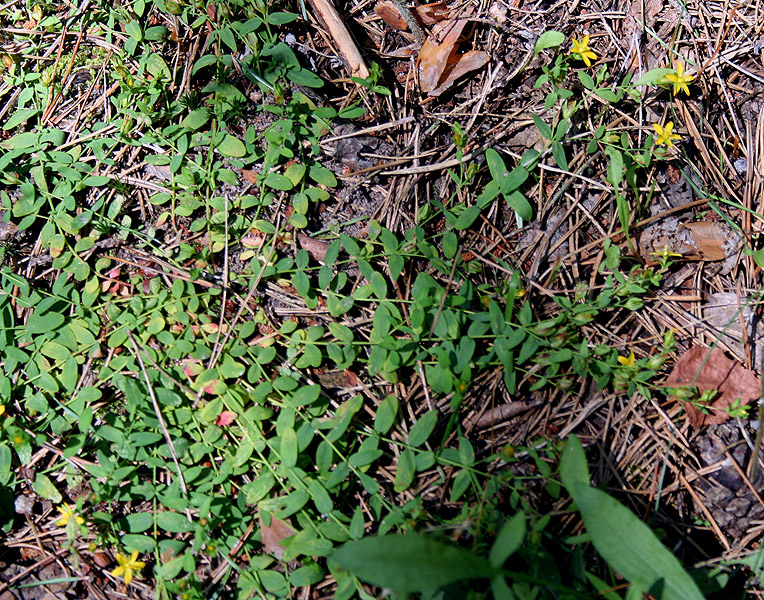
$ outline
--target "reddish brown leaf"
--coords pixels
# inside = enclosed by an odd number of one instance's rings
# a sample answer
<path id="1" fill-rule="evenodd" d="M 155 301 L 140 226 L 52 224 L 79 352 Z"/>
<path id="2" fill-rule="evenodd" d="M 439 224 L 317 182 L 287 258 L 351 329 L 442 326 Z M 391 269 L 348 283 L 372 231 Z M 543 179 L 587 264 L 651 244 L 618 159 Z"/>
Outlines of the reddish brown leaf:
<path id="1" fill-rule="evenodd" d="M 725 409 L 739 398 L 742 405 L 746 405 L 752 400 L 758 399 L 761 389 L 758 377 L 751 371 L 745 368 L 738 362 L 728 359 L 720 349 L 696 346 L 691 348 L 679 358 L 672 371 L 664 384 L 669 387 L 696 387 L 701 393 L 708 390 L 718 390 L 718 396 L 708 405 L 709 414 L 704 414 L 690 402 L 685 402 L 684 406 L 691 424 L 696 427 L 724 422 L 730 418 Z"/>
<path id="2" fill-rule="evenodd" d="M 453 85 L 455 81 L 464 75 L 472 71 L 480 69 L 488 62 L 489 58 L 488 53 L 481 51 L 469 51 L 461 55 L 456 55 L 458 59 L 449 71 L 448 67 L 444 73 L 445 77 L 435 89 L 429 92 L 429 96 L 437 96 Z"/>
<path id="3" fill-rule="evenodd" d="M 242 169 L 241 172 L 242 176 L 245 181 L 254 185 L 258 184 L 258 179 L 260 174 L 257 172 L 252 170 Z"/>
<path id="4" fill-rule="evenodd" d="M 444 2 L 437 2 L 413 8 L 412 13 L 414 17 L 421 25 L 432 25 L 445 19 L 448 14 L 448 8 Z M 387 25 L 397 30 L 402 31 L 408 30 L 408 26 L 394 3 L 388 0 L 382 0 L 376 4 L 374 10 L 377 15 L 384 20 Z"/>
<path id="5" fill-rule="evenodd" d="M 259 514 L 259 522 L 261 530 L 261 542 L 266 553 L 271 554 L 280 559 L 284 556 L 285 548 L 281 543 L 281 541 L 296 534 L 298 532 L 292 528 L 288 520 L 283 521 L 271 516 L 270 525 L 266 526 L 260 513 Z"/>
<path id="6" fill-rule="evenodd" d="M 301 248 L 305 250 L 316 260 L 323 262 L 325 258 L 329 245 L 327 242 L 315 239 L 300 233 L 298 237 Z"/>
<path id="7" fill-rule="evenodd" d="M 356 387 L 362 384 L 362 383 L 358 376 L 353 372 L 349 370 L 342 371 L 320 372 L 316 373 L 319 381 L 323 387 L 332 388 L 349 388 Z"/>
<path id="8" fill-rule="evenodd" d="M 418 57 L 420 88 L 425 92 L 429 92 L 437 88 L 442 75 L 448 63 L 449 58 L 454 51 L 457 41 L 468 21 L 467 19 L 456 19 L 443 22 L 435 26 L 432 33 L 424 43 Z"/>

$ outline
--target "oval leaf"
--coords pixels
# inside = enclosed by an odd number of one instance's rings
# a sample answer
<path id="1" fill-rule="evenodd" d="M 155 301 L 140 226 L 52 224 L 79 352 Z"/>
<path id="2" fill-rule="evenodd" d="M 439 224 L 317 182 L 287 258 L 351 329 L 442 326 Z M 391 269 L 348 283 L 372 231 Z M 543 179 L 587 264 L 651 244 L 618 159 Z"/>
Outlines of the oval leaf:
<path id="1" fill-rule="evenodd" d="M 359 578 L 380 587 L 406 594 L 418 592 L 431 593 L 444 586 L 456 581 L 473 578 L 490 578 L 498 572 L 487 561 L 464 549 L 444 544 L 416 534 L 374 537 L 347 543 L 333 553 L 333 558 L 342 566 Z"/>

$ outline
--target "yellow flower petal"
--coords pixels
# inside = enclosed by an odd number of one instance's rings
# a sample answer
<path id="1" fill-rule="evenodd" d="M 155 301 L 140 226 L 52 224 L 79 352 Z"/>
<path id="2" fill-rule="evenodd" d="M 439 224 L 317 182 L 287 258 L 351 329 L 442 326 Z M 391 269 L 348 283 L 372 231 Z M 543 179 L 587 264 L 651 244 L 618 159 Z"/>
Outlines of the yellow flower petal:
<path id="1" fill-rule="evenodd" d="M 592 65 L 591 61 L 597 59 L 597 55 L 588 47 L 590 36 L 586 34 L 580 42 L 574 38 L 572 40 L 572 47 L 569 54 L 574 55 L 578 55 L 579 59 L 583 61 L 588 68 Z"/>
<path id="2" fill-rule="evenodd" d="M 628 357 L 618 356 L 618 361 L 622 366 L 630 367 L 634 366 L 636 362 L 636 357 L 632 349 Z"/>
<path id="3" fill-rule="evenodd" d="M 122 564 L 111 571 L 111 575 L 115 577 L 120 577 L 124 574 L 125 570 L 125 568 Z"/>

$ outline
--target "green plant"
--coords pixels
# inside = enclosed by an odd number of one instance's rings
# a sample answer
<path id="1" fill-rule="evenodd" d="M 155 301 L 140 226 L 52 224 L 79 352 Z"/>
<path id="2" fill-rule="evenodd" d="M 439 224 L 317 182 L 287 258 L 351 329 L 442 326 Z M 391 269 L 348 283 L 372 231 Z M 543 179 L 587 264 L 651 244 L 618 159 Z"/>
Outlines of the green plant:
<path id="1" fill-rule="evenodd" d="M 581 568 L 574 587 L 556 580 L 549 511 L 535 509 L 529 498 L 531 488 L 557 501 L 562 491 L 553 471 L 559 446 L 548 436 L 524 447 L 490 446 L 463 423 L 463 412 L 489 378 L 511 395 L 566 392 L 582 380 L 647 397 L 674 344 L 672 333 L 650 357 L 590 337 L 591 326 L 639 310 L 673 262 L 667 250 L 655 269 L 633 264 L 607 239 L 596 283 L 542 298 L 524 264 L 509 253 L 485 257 L 471 247 L 477 224 L 506 202 L 520 227 L 534 219 L 536 190 L 550 156 L 564 176 L 573 166 L 574 146 L 610 161 L 606 179 L 617 199 L 623 232 L 629 225 L 628 187 L 638 198 L 640 178 L 657 158 L 671 158 L 671 121 L 637 148 L 628 132 L 611 127 L 612 112 L 592 110 L 594 97 L 613 103 L 641 101 L 637 86 L 685 85 L 691 81 L 678 68 L 652 71 L 638 82 L 613 84 L 605 66 L 571 83 L 571 57 L 560 53 L 543 70 L 536 87 L 546 88 L 545 113 L 531 116 L 544 142 L 521 156 L 486 148 L 487 178 L 482 180 L 470 129 L 448 123 L 458 164 L 443 179 L 448 193 L 432 194 L 404 224 L 360 218 L 305 235 L 342 183 L 324 160 L 321 142 L 336 120 L 362 118 L 361 104 L 321 104 L 293 86 L 320 90 L 324 84 L 282 34 L 299 16 L 261 1 L 217 3 L 138 0 L 128 6 L 94 2 L 86 15 L 34 17 L 47 34 L 102 37 L 119 51 L 84 47 L 40 68 L 43 35 L 13 33 L 36 53 L 5 60 L 4 89 L 19 89 L 5 124 L 0 167 L 4 220 L 17 226 L 26 261 L 8 257 L 0 272 L 0 524 L 7 534 L 15 527 L 11 498 L 22 490 L 59 505 L 67 552 L 107 552 L 117 560 L 103 569 L 130 586 L 134 575 L 154 586 L 158 597 L 291 597 L 324 581 L 338 599 L 370 596 L 358 578 L 375 564 L 357 565 L 361 550 L 375 555 L 395 544 L 401 561 L 367 580 L 399 591 L 428 593 L 479 574 L 485 577 L 474 597 L 492 592 L 498 597 L 581 596 L 607 587 Z M 102 85 L 104 104 L 82 112 L 76 126 L 49 118 L 67 88 L 61 61 L 87 70 L 88 81 Z M 373 64 L 360 98 L 370 106 L 372 94 L 387 95 L 380 66 Z M 203 42 L 185 72 L 175 58 L 184 35 Z M 16 471 L 42 452 L 56 452 L 29 484 Z M 560 47 L 566 37 L 549 31 L 536 42 L 536 54 Z M 473 550 L 457 549 L 444 539 L 463 530 Z M 408 381 L 422 386 L 422 402 L 399 393 Z M 509 556 L 520 559 L 528 573 L 502 571 Z M 582 112 L 591 110 L 596 129 L 582 132 Z M 517 476 L 521 453 L 536 471 Z M 440 490 L 438 502 L 422 493 L 424 482 Z M 355 236 L 346 228 L 362 220 L 366 230 Z M 502 275 L 489 278 L 486 264 Z"/>

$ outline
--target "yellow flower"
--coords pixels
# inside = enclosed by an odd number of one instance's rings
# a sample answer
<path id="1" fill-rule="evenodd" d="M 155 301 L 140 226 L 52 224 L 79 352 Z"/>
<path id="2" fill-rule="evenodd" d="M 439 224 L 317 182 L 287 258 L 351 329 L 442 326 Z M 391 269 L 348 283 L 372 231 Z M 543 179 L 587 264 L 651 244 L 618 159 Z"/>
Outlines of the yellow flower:
<path id="1" fill-rule="evenodd" d="M 61 520 L 57 521 L 57 525 L 61 527 L 65 527 L 70 519 L 74 518 L 78 526 L 84 524 L 85 520 L 84 518 L 74 512 L 71 506 L 67 503 L 64 503 L 56 509 L 62 514 Z"/>
<path id="2" fill-rule="evenodd" d="M 674 144 L 674 140 L 682 139 L 680 135 L 673 133 L 674 124 L 671 120 L 666 124 L 665 128 L 658 124 L 653 124 L 653 128 L 658 136 L 655 141 L 656 145 L 666 144 L 669 148 L 673 148 Z"/>
<path id="3" fill-rule="evenodd" d="M 669 258 L 676 257 L 681 258 L 682 256 L 681 254 L 668 250 L 668 245 L 666 244 L 661 252 L 651 252 L 649 255 L 659 257 L 665 260 Z"/>
<path id="4" fill-rule="evenodd" d="M 666 74 L 664 79 L 673 84 L 673 92 L 676 96 L 680 91 L 684 91 L 689 96 L 690 94 L 689 89 L 687 84 L 692 82 L 694 80 L 694 76 L 684 74 L 684 67 L 681 61 L 677 61 L 676 66 L 676 73 Z"/>
<path id="5" fill-rule="evenodd" d="M 632 349 L 628 357 L 618 356 L 618 362 L 622 365 L 626 367 L 631 367 L 635 366 L 636 362 L 636 358 Z"/>
<path id="6" fill-rule="evenodd" d="M 588 47 L 590 36 L 586 34 L 580 42 L 574 38 L 572 40 L 572 48 L 569 54 L 577 54 L 587 67 L 591 67 L 592 61 L 597 59 L 597 55 Z"/>
<path id="7" fill-rule="evenodd" d="M 134 575 L 138 573 L 141 569 L 145 567 L 145 563 L 137 560 L 139 553 L 136 549 L 129 558 L 117 553 L 115 558 L 120 565 L 112 571 L 111 575 L 115 577 L 124 577 L 126 585 L 130 584 Z"/>
<path id="8" fill-rule="evenodd" d="M 6 410 L 6 406 L 4 404 L 0 404 L 0 416 L 4 414 Z"/>

